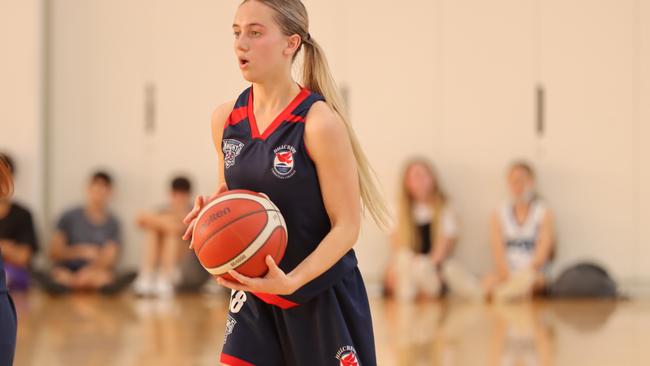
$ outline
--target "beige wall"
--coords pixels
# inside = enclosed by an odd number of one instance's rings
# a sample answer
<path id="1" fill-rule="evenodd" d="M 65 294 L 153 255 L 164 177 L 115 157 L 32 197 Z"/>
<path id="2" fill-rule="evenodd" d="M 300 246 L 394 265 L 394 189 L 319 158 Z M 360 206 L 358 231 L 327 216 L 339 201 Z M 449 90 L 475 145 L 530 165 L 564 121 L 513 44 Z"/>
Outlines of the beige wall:
<path id="1" fill-rule="evenodd" d="M 0 72 L 0 149 L 11 153 L 18 166 L 16 185 L 16 198 L 33 208 L 38 217 L 42 209 L 42 143 L 41 98 L 42 89 L 41 74 L 41 0 L 24 0 L 18 1 L 0 0 L 0 47 L 2 58 Z"/>
<path id="2" fill-rule="evenodd" d="M 640 220 L 639 225 L 640 231 L 639 240 L 640 248 L 638 260 L 639 275 L 646 280 L 650 280 L 650 1 L 640 1 L 639 33 L 640 47 L 640 58 L 639 62 L 640 72 L 640 90 L 641 96 L 640 100 L 639 139 L 639 156 L 640 180 L 639 184 L 640 190 Z"/>
<path id="3" fill-rule="evenodd" d="M 601 87 L 599 80 L 589 80 L 589 71 L 603 72 L 607 87 L 629 86 L 625 94 L 610 98 L 602 89 L 595 100 L 607 106 L 607 114 L 614 116 L 598 134 L 611 130 L 615 144 L 603 145 L 592 139 L 582 153 L 563 161 L 571 152 L 571 137 L 552 129 L 545 141 L 534 137 L 534 86 L 541 75 L 533 0 L 499 0 L 488 3 L 480 0 L 403 0 L 397 7 L 394 0 L 305 1 L 311 16 L 312 34 L 324 47 L 338 83 L 349 91 L 350 110 L 353 124 L 377 172 L 388 202 L 393 208 L 403 161 L 413 155 L 425 155 L 435 163 L 461 223 L 461 237 L 456 255 L 474 271 L 483 272 L 492 265 L 487 248 L 487 215 L 506 196 L 503 171 L 511 159 L 524 156 L 540 167 L 542 191 L 559 213 L 561 235 L 565 243 L 583 243 L 560 251 L 561 264 L 585 256 L 609 262 L 626 277 L 650 276 L 650 230 L 646 224 L 650 219 L 650 147 L 649 45 L 650 21 L 648 1 L 640 1 L 642 13 L 639 30 L 628 17 L 628 9 L 611 0 L 590 14 L 598 21 L 582 26 L 568 12 L 558 13 L 570 31 L 586 31 L 555 44 L 577 53 L 570 61 L 571 77 L 584 77 L 587 83 L 563 88 L 549 84 L 549 98 L 566 97 L 566 101 L 549 105 L 550 121 L 563 121 L 552 114 L 564 103 L 569 107 L 572 93 Z M 110 22 L 92 21 L 89 25 L 101 36 L 99 44 L 82 34 L 84 24 L 68 24 L 63 20 L 54 24 L 55 37 L 69 36 L 67 43 L 54 44 L 53 61 L 61 89 L 52 95 L 54 119 L 89 128 L 90 120 L 110 122 L 105 115 L 118 105 L 94 107 L 87 103 L 79 110 L 72 88 L 81 88 L 84 99 L 95 85 L 111 85 L 110 90 L 100 90 L 100 97 L 112 98 L 127 106 L 117 114 L 125 121 L 141 126 L 142 84 L 153 79 L 158 86 L 160 134 L 155 140 L 131 134 L 128 144 L 143 138 L 146 144 L 139 150 L 113 152 L 109 155 L 77 156 L 80 170 L 71 177 L 78 182 L 98 158 L 140 156 L 130 160 L 131 167 L 119 167 L 121 181 L 142 191 L 136 203 L 131 193 L 122 192 L 116 203 L 128 225 L 136 208 L 159 202 L 164 191 L 164 177 L 183 166 L 194 174 L 201 192 L 211 191 L 215 177 L 207 123 L 210 110 L 223 100 L 234 98 L 243 86 L 232 56 L 232 40 L 228 26 L 234 7 L 231 3 L 197 0 L 185 5 L 170 1 L 157 1 L 153 17 L 141 22 L 136 14 L 147 14 L 151 9 L 141 5 L 125 16 L 113 7 L 115 17 L 126 17 L 126 25 L 141 33 L 142 40 L 132 38 L 125 26 L 113 36 L 130 47 L 111 42 Z M 386 235 L 368 221 L 357 248 L 363 272 L 371 280 L 379 279 L 389 251 Z M 590 179 L 600 180 L 607 174 L 599 168 L 608 152 L 620 149 L 636 154 L 624 162 L 609 161 L 620 180 L 607 177 L 618 190 L 629 184 L 635 186 L 623 201 L 607 196 L 591 207 L 589 194 L 603 194 L 602 186 L 589 187 Z M 78 186 L 70 185 L 71 175 L 63 171 L 50 186 L 56 200 L 52 206 L 58 210 L 78 198 Z M 590 225 L 599 225 L 604 218 L 615 227 L 605 235 L 624 234 L 624 247 L 612 252 L 609 238 L 601 238 L 592 246 Z M 624 38 L 624 43 L 606 42 L 594 52 L 582 56 L 572 44 L 586 37 L 601 36 Z M 64 167 L 74 154 L 75 136 L 60 132 L 54 162 Z M 640 64 L 643 83 L 639 117 L 634 110 L 636 80 L 633 68 L 626 68 L 628 55 L 630 65 Z M 102 64 L 92 56 L 108 50 L 113 57 L 108 73 L 87 69 L 91 63 Z M 124 76 L 133 66 L 115 52 L 134 52 L 141 62 L 133 77 Z M 633 35 L 629 29 L 637 30 L 643 47 L 640 60 L 634 61 Z M 611 201 L 630 215 L 623 217 L 603 214 Z M 580 62 L 588 62 L 593 55 L 601 64 L 581 74 Z M 54 10 L 74 12 L 82 9 L 65 0 Z M 552 68 L 566 72 L 560 56 L 548 59 Z M 567 120 L 590 120 L 579 110 L 572 110 Z M 32 137 L 41 132 L 35 123 L 22 131 Z M 88 60 L 79 59 L 80 48 L 74 37 L 80 37 Z M 570 125 L 566 133 L 582 132 L 584 125 Z M 137 252 L 129 248 L 129 262 L 136 263 Z M 557 82 L 567 81 L 559 72 L 551 74 Z M 633 25 L 623 29 L 615 23 L 620 20 Z M 180 135 L 181 142 L 172 148 L 169 142 Z M 586 15 L 577 4 L 573 10 L 577 15 Z M 580 106 L 587 110 L 590 100 L 582 100 Z M 575 176 L 571 166 L 584 166 Z M 140 41 L 152 48 L 137 50 Z M 202 158 L 189 165 L 183 164 L 197 156 Z M 547 3 L 563 6 L 561 0 Z M 550 33 L 562 41 L 562 35 Z M 610 27 L 619 33 L 609 34 Z"/>

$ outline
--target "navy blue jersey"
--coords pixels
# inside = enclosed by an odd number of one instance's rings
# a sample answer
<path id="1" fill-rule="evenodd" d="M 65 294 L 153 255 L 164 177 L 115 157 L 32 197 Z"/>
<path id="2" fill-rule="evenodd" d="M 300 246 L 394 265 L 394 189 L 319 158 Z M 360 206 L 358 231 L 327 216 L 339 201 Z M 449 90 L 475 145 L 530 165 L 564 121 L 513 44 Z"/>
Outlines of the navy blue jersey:
<path id="1" fill-rule="evenodd" d="M 303 88 L 282 113 L 261 134 L 258 129 L 253 111 L 253 92 L 251 86 L 240 95 L 224 127 L 222 144 L 225 178 L 228 189 L 246 189 L 267 194 L 280 210 L 285 219 L 288 232 L 288 243 L 285 255 L 279 265 L 284 272 L 290 272 L 315 249 L 332 228 L 325 208 L 321 193 L 316 166 L 310 157 L 304 142 L 305 120 L 310 107 L 316 102 L 325 100 L 322 96 Z M 339 282 L 341 278 L 356 268 L 357 260 L 354 251 L 351 250 L 330 269 L 291 295 L 279 297 L 274 295 L 255 294 L 266 302 L 286 308 L 305 302 Z"/>

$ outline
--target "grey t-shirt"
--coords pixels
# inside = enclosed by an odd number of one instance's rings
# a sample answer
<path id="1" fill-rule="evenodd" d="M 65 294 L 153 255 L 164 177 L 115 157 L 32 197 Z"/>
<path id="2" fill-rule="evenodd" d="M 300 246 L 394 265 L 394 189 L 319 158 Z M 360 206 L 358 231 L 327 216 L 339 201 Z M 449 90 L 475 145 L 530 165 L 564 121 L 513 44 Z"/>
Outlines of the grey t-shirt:
<path id="1" fill-rule="evenodd" d="M 118 221 L 113 214 L 108 213 L 106 221 L 98 225 L 91 222 L 85 214 L 83 207 L 79 207 L 70 210 L 64 213 L 58 222 L 57 228 L 65 234 L 69 245 L 81 244 L 82 243 L 94 244 L 101 246 L 110 240 L 120 244 L 120 226 Z"/>

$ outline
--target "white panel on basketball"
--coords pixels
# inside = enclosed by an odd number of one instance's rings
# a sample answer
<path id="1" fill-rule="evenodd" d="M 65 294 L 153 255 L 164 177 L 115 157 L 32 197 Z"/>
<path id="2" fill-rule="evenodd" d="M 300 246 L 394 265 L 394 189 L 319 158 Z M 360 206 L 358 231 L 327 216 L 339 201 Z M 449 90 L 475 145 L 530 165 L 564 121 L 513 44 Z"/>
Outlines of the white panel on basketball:
<path id="1" fill-rule="evenodd" d="M 243 251 L 234 258 L 227 262 L 219 266 L 212 268 L 203 267 L 210 273 L 214 275 L 222 275 L 235 268 L 243 263 L 254 255 L 266 242 L 276 228 L 281 226 L 287 228 L 282 216 L 277 208 L 271 201 L 261 197 L 244 193 L 235 193 L 218 198 L 206 205 L 197 218 L 198 223 L 205 212 L 209 211 L 210 208 L 220 203 L 234 199 L 248 199 L 256 202 L 262 205 L 266 210 L 268 217 L 267 223 L 255 240 Z"/>

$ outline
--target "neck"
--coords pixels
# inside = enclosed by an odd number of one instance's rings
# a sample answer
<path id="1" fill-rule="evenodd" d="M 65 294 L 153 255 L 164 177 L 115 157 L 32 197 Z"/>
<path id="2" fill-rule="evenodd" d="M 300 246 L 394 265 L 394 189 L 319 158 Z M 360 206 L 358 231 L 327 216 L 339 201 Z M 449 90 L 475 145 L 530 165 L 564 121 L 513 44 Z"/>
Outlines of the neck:
<path id="1" fill-rule="evenodd" d="M 85 208 L 88 213 L 92 215 L 103 215 L 105 211 L 105 208 L 101 205 L 92 203 L 88 203 Z"/>
<path id="2" fill-rule="evenodd" d="M 299 93 L 300 88 L 292 78 L 282 74 L 281 76 L 267 80 L 263 82 L 253 84 L 254 104 L 255 111 L 268 110 L 275 110 L 284 108 L 295 95 Z"/>

